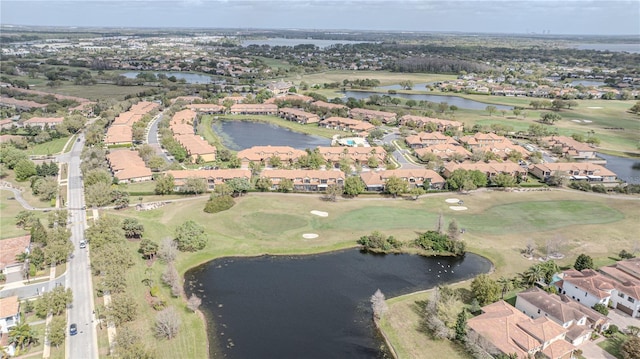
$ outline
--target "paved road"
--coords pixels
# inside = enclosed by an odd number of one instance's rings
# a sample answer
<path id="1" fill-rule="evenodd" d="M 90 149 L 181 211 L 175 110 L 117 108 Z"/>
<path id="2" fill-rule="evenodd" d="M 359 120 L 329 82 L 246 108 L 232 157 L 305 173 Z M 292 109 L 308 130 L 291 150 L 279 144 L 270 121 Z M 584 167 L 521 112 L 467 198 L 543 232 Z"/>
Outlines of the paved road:
<path id="1" fill-rule="evenodd" d="M 403 149 L 394 145 L 396 148 L 392 155 L 394 159 L 398 162 L 400 168 L 407 169 L 412 169 L 425 168 L 424 166 L 415 164 L 409 161 L 406 157 L 411 154 L 411 150 Z M 392 132 L 384 136 L 382 140 L 385 144 L 392 144 L 393 146 L 393 141 L 399 140 L 403 140 L 401 136 L 396 132 Z"/>
<path id="2" fill-rule="evenodd" d="M 0 291 L 0 298 L 12 296 L 17 296 L 21 299 L 34 297 L 43 293 L 51 291 L 55 286 L 62 285 L 64 286 L 66 281 L 66 275 L 62 275 L 54 280 L 45 282 L 36 283 L 18 287 L 4 289 Z"/>
<path id="3" fill-rule="evenodd" d="M 80 156 L 84 143 L 84 138 L 81 134 L 80 141 L 75 142 L 69 156 L 68 199 L 68 208 L 71 219 L 71 240 L 74 246 L 73 258 L 68 262 L 66 280 L 66 287 L 71 288 L 73 295 L 73 302 L 68 311 L 68 324 L 76 323 L 78 327 L 78 335 L 66 337 L 66 358 L 98 359 L 96 324 L 93 319 L 93 312 L 94 308 L 92 282 L 89 260 L 89 249 L 79 249 L 79 241 L 84 238 L 84 232 L 86 228 L 86 211 L 81 209 L 85 206 L 83 187 L 80 169 Z"/>
<path id="4" fill-rule="evenodd" d="M 158 133 L 158 125 L 162 118 L 164 113 L 161 112 L 153 119 L 147 129 L 146 142 L 155 149 L 157 154 L 163 158 L 167 162 L 172 162 L 167 155 L 163 150 L 159 142 Z"/>

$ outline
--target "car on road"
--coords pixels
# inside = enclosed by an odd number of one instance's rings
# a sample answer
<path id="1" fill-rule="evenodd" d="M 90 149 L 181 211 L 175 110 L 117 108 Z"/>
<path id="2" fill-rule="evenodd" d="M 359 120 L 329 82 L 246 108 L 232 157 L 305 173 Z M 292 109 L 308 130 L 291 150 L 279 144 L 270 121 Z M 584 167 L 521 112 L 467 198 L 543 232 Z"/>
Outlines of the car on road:
<path id="1" fill-rule="evenodd" d="M 70 335 L 72 336 L 77 334 L 77 324 L 74 323 L 70 325 L 69 330 Z"/>
<path id="2" fill-rule="evenodd" d="M 86 248 L 86 242 L 85 240 L 81 240 L 79 244 L 79 246 L 81 249 Z"/>

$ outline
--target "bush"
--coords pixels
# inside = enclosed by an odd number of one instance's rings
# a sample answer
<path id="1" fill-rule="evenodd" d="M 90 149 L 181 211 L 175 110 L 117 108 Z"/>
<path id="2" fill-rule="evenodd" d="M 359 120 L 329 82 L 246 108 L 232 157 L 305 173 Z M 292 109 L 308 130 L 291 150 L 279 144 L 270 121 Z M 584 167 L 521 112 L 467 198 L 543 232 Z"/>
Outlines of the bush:
<path id="1" fill-rule="evenodd" d="M 582 190 L 580 191 L 590 192 L 592 189 L 590 185 L 585 181 L 574 181 L 569 184 L 569 187 L 573 189 Z"/>
<path id="2" fill-rule="evenodd" d="M 228 195 L 224 195 L 215 197 L 214 197 L 208 201 L 204 209 L 205 213 L 216 213 L 227 210 L 236 205 L 232 197 Z"/>
<path id="3" fill-rule="evenodd" d="M 403 244 L 392 236 L 385 238 L 383 234 L 377 231 L 375 231 L 369 235 L 361 237 L 356 243 L 363 245 L 366 250 L 379 251 L 387 251 L 400 248 Z"/>
<path id="4" fill-rule="evenodd" d="M 600 193 L 607 193 L 607 189 L 601 184 L 596 184 L 598 185 L 593 185 L 591 188 L 593 192 Z"/>
<path id="5" fill-rule="evenodd" d="M 619 332 L 619 327 L 613 324 L 609 326 L 609 328 L 604 332 L 604 336 L 606 337 L 609 337 Z"/>
<path id="6" fill-rule="evenodd" d="M 160 290 L 161 289 L 157 286 L 154 286 L 150 288 L 150 295 L 153 297 L 158 297 Z"/>
<path id="7" fill-rule="evenodd" d="M 609 310 L 606 305 L 605 305 L 601 303 L 598 303 L 593 306 L 593 308 L 594 310 L 606 316 L 609 312 Z"/>

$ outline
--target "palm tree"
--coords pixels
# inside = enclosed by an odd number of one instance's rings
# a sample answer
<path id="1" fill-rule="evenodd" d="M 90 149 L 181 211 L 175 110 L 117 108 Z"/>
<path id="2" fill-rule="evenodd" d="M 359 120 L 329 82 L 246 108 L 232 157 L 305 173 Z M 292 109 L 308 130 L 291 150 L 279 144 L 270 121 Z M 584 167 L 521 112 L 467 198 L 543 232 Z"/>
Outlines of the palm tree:
<path id="1" fill-rule="evenodd" d="M 37 334 L 28 324 L 22 321 L 14 327 L 9 330 L 9 342 L 15 343 L 16 347 L 23 349 L 28 346 L 32 344 L 36 344 L 38 341 Z"/>
<path id="2" fill-rule="evenodd" d="M 510 290 L 511 290 L 513 286 L 512 279 L 504 277 L 500 277 L 497 281 L 501 288 L 501 299 L 504 299 L 505 294 Z"/>
<path id="3" fill-rule="evenodd" d="M 545 273 L 543 269 L 540 265 L 534 265 L 527 270 L 523 273 L 521 275 L 524 282 L 529 285 L 532 285 L 544 278 L 544 273 Z"/>

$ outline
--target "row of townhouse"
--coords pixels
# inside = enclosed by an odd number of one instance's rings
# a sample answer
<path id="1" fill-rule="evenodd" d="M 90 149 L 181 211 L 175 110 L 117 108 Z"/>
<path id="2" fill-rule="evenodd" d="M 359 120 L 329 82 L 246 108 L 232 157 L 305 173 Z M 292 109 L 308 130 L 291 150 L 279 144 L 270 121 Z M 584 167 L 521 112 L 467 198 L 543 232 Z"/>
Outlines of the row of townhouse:
<path id="1" fill-rule="evenodd" d="M 29 119 L 22 122 L 22 127 L 38 127 L 43 128 L 54 129 L 64 121 L 64 117 L 33 117 Z"/>
<path id="2" fill-rule="evenodd" d="M 141 101 L 131 106 L 129 110 L 121 113 L 117 116 L 107 130 L 104 141 L 106 146 L 131 144 L 133 141 L 133 125 L 137 122 L 143 119 L 144 116 L 159 108 L 160 104 L 153 102 Z"/>
<path id="3" fill-rule="evenodd" d="M 541 139 L 542 144 L 549 150 L 559 149 L 564 157 L 570 157 L 576 160 L 592 160 L 597 159 L 596 154 L 596 150 L 588 144 L 577 141 L 571 137 L 563 136 L 549 136 Z"/>
<path id="4" fill-rule="evenodd" d="M 449 160 L 453 153 L 457 153 L 462 156 L 462 160 L 470 159 L 471 155 L 467 148 L 474 152 L 491 152 L 498 158 L 505 160 L 514 152 L 519 153 L 521 157 L 525 159 L 530 157 L 530 152 L 521 146 L 513 143 L 505 137 L 490 133 L 475 133 L 474 135 L 464 136 L 456 140 L 439 132 L 420 132 L 420 133 L 406 137 L 405 141 L 416 153 L 419 156 L 429 153 L 433 153 L 444 160 Z M 424 150 L 433 146 L 442 146 L 436 150 Z M 456 146 L 465 146 L 461 148 L 456 148 Z"/>
<path id="5" fill-rule="evenodd" d="M 640 257 L 627 260 L 620 261 L 613 265 L 604 267 L 598 271 L 587 269 L 581 271 L 571 270 L 564 271 L 560 276 L 561 280 L 554 283 L 560 293 L 572 298 L 586 306 L 591 307 L 598 303 L 615 308 L 635 318 L 640 318 Z"/>
<path id="6" fill-rule="evenodd" d="M 185 184 L 187 179 L 191 178 L 195 178 L 204 180 L 208 191 L 213 191 L 216 185 L 223 183 L 232 179 L 242 179 L 251 180 L 251 171 L 247 169 L 220 169 L 216 170 L 171 170 L 164 172 L 168 175 L 173 176 L 175 186 L 174 191 L 180 191 Z"/>
<path id="7" fill-rule="evenodd" d="M 319 126 L 340 131 L 344 131 L 348 132 L 355 133 L 362 137 L 366 137 L 371 130 L 375 129 L 375 126 L 370 123 L 363 121 L 349 118 L 333 116 L 322 120 L 318 124 Z"/>
<path id="8" fill-rule="evenodd" d="M 303 124 L 317 123 L 320 121 L 320 117 L 318 115 L 301 110 L 292 108 L 280 108 L 279 113 L 280 117 L 290 121 L 294 121 Z"/>
<path id="9" fill-rule="evenodd" d="M 215 161 L 216 157 L 217 149 L 201 137 L 195 134 L 194 127 L 194 123 L 197 116 L 196 112 L 190 109 L 187 109 L 176 112 L 170 121 L 169 126 L 175 140 L 186 150 L 189 161 L 193 163 L 199 160 L 206 162 L 210 162 Z"/>
<path id="10" fill-rule="evenodd" d="M 15 109 L 19 111 L 28 111 L 35 108 L 46 108 L 48 104 L 42 104 L 34 101 L 28 100 L 22 100 L 4 96 L 0 96 L 0 107 L 6 107 Z"/>
<path id="11" fill-rule="evenodd" d="M 114 178 L 117 178 L 120 183 L 131 183 L 152 180 L 152 171 L 148 168 L 143 160 L 139 156 L 138 152 L 127 149 L 122 149 L 118 150 L 111 150 L 106 156 L 109 167 Z"/>
<path id="12" fill-rule="evenodd" d="M 457 132 L 462 132 L 464 128 L 463 124 L 458 121 L 446 120 L 422 116 L 408 115 L 404 115 L 398 120 L 399 125 L 413 127 L 411 128 L 424 129 L 431 128 L 438 132 L 452 131 Z"/>

